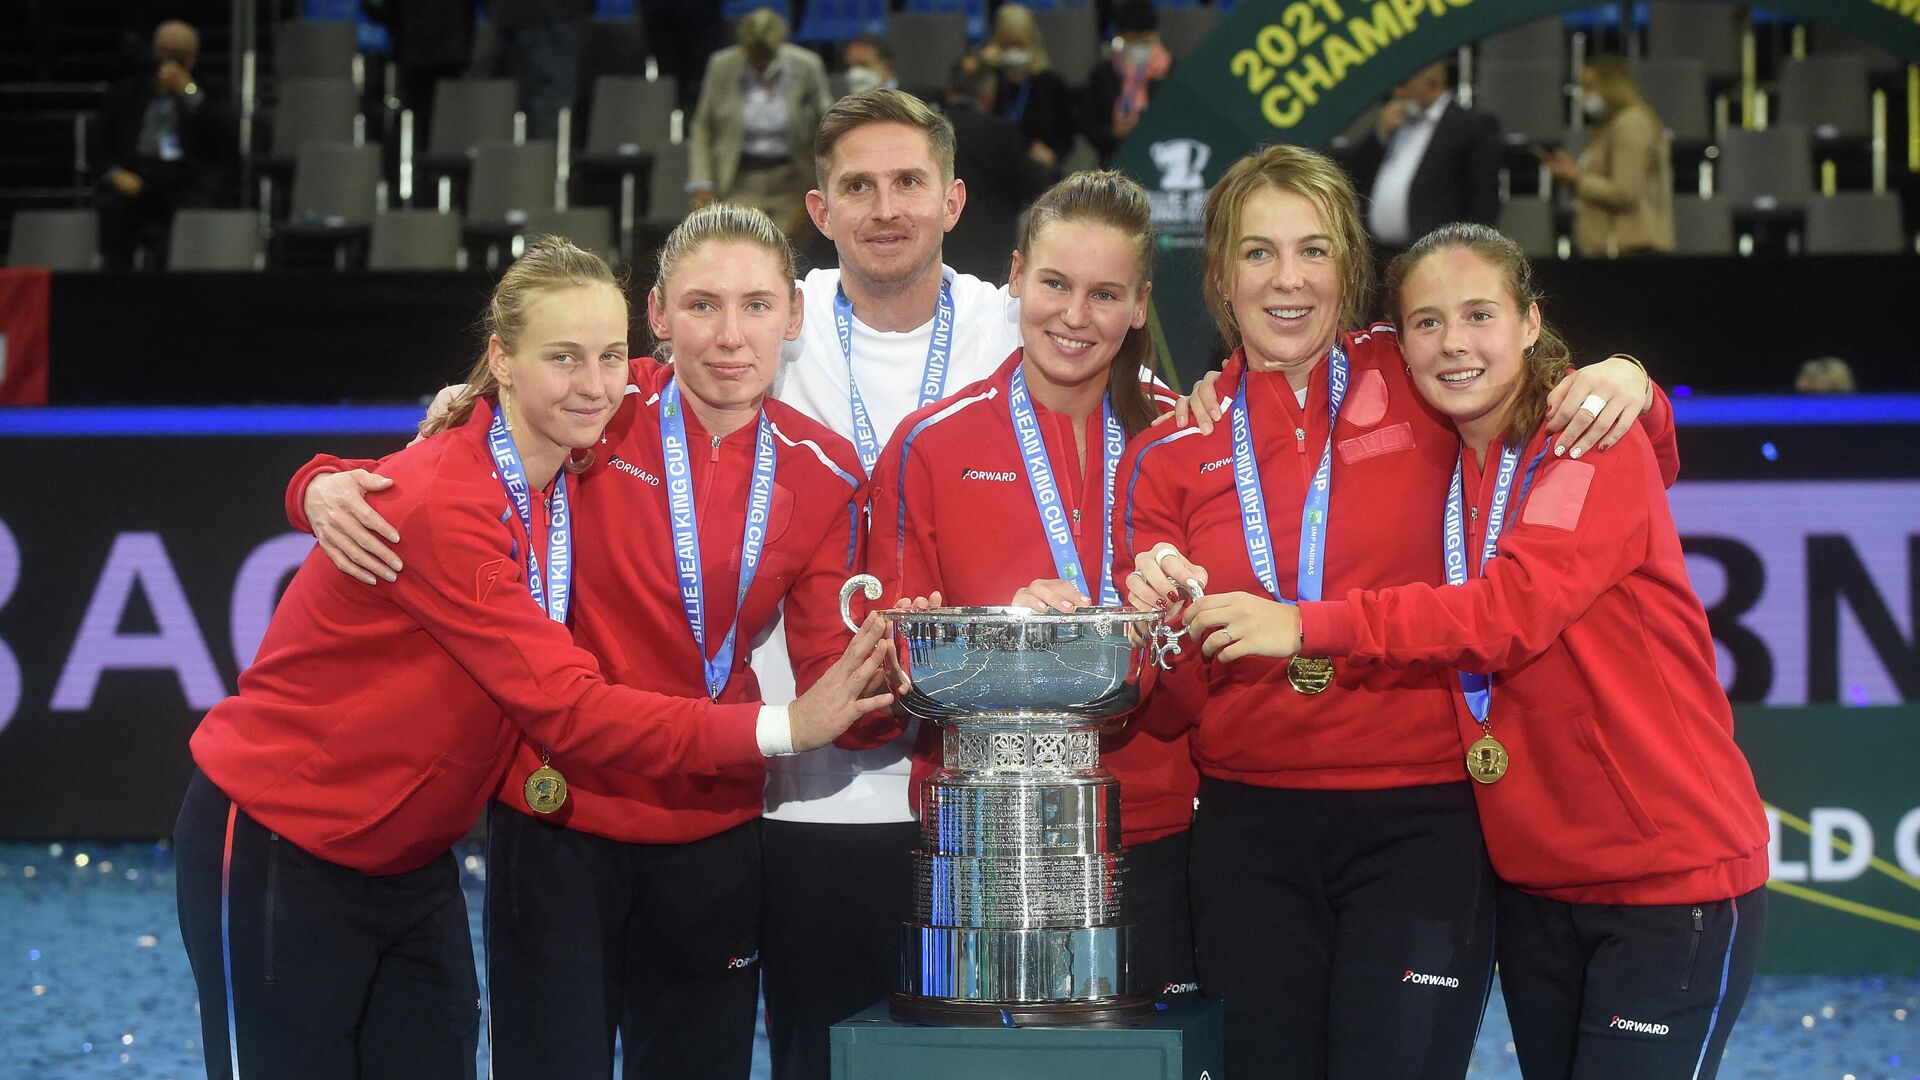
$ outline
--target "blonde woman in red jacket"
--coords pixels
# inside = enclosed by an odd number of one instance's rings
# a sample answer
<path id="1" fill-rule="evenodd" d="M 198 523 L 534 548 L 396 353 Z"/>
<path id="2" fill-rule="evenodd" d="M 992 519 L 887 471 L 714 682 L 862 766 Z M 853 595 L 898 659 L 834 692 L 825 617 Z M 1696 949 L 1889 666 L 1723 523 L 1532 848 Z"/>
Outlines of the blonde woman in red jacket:
<path id="1" fill-rule="evenodd" d="M 1016 605 L 1062 611 L 1121 600 L 1106 571 L 1112 560 L 1111 508 L 1114 478 L 1128 438 L 1141 432 L 1175 398 L 1149 381 L 1153 347 L 1145 327 L 1153 238 L 1149 200 L 1140 185 L 1116 172 L 1081 172 L 1054 185 L 1029 208 L 1013 255 L 1010 291 L 1020 299 L 1023 348 L 1015 350 L 996 373 L 912 414 L 902 423 L 876 465 L 867 569 L 884 583 L 883 601 L 938 593 L 955 605 Z M 1186 743 L 1200 690 L 1188 650 L 1121 730 L 1103 740 L 1102 760 L 1120 782 L 1123 841 L 1128 849 L 1128 893 L 1134 989 L 1150 994 L 1195 989 L 1188 900 L 1186 835 L 1197 778 Z M 915 750 L 913 796 L 940 759 L 937 729 L 922 724 Z"/>
<path id="2" fill-rule="evenodd" d="M 567 624 L 576 604 L 573 537 L 585 508 L 574 501 L 608 421 L 620 411 L 628 371 L 626 299 L 602 260 L 563 241 L 537 243 L 501 279 L 488 312 L 489 347 L 441 433 L 378 464 L 394 485 L 378 504 L 408 536 L 406 573 L 376 591 L 337 573 L 316 550 L 295 575 L 235 696 L 212 708 L 191 739 L 197 767 L 175 829 L 181 929 L 198 987 L 209 1075 L 473 1077 L 480 1008 L 463 895 L 450 849 L 503 782 L 523 787 L 530 800 L 548 788 L 509 770 L 522 738 L 563 761 L 648 783 L 757 770 L 765 754 L 822 745 L 886 695 L 866 694 L 884 654 L 877 620 L 819 682 L 813 708 L 769 709 L 752 700 L 609 686 L 601 659 L 575 645 Z"/>
<path id="3" fill-rule="evenodd" d="M 1298 665 L 1265 660 L 1204 664 L 1205 692 L 1190 742 L 1201 779 L 1191 838 L 1192 911 L 1202 992 L 1226 1000 L 1227 1071 L 1243 1080 L 1265 1076 L 1458 1080 L 1470 1056 L 1492 964 L 1493 879 L 1456 735 L 1446 672 L 1386 670 L 1326 660 Z M 1238 346 L 1219 379 L 1227 423 L 1146 433 L 1131 445 L 1117 477 L 1115 574 L 1139 604 L 1174 603 L 1173 584 L 1190 578 L 1210 592 L 1237 590 L 1277 604 L 1417 581 L 1442 581 L 1438 522 L 1458 443 L 1451 426 L 1413 392 L 1393 327 L 1360 323 L 1372 274 L 1356 198 L 1341 168 L 1320 154 L 1280 144 L 1237 161 L 1208 194 L 1204 288 L 1224 336 Z M 1647 409 L 1644 424 L 1670 442 L 1669 419 L 1642 370 L 1614 359 L 1569 376 L 1564 441 L 1570 457 L 1615 438 Z M 1591 392 L 1609 401 L 1596 417 L 1571 407 Z"/>
<path id="4" fill-rule="evenodd" d="M 1454 710 L 1492 864 L 1498 875 L 1498 957 L 1519 1063 L 1528 1078 L 1712 1078 L 1754 972 L 1765 922 L 1768 830 L 1748 764 L 1733 740 L 1731 709 L 1714 673 L 1714 649 L 1704 610 L 1691 589 L 1656 457 L 1642 432 L 1630 431 L 1610 453 L 1576 460 L 1553 456 L 1542 422 L 1547 394 L 1567 362 L 1567 348 L 1542 320 L 1528 265 L 1516 244 L 1483 225 L 1448 225 L 1426 236 L 1393 263 L 1387 279 L 1414 385 L 1458 429 L 1460 444 L 1442 526 L 1448 586 L 1348 590 L 1341 598 L 1289 608 L 1242 594 L 1208 596 L 1185 615 L 1206 653 L 1232 664 L 1246 656 L 1332 655 L 1378 671 L 1459 665 Z"/>

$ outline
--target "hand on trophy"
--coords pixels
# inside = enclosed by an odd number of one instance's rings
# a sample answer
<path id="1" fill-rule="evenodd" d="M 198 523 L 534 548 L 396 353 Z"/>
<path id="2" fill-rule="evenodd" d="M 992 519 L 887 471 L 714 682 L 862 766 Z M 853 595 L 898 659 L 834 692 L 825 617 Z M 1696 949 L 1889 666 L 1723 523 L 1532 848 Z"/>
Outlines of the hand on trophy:
<path id="1" fill-rule="evenodd" d="M 1023 607 L 1039 612 L 1053 610 L 1069 613 L 1077 608 L 1091 606 L 1092 602 L 1081 587 L 1067 580 L 1058 578 L 1044 579 L 1034 581 L 1016 591 L 1010 602 L 1010 606 Z"/>
<path id="2" fill-rule="evenodd" d="M 877 613 L 869 614 L 840 657 L 814 685 L 791 704 L 788 716 L 793 750 L 797 753 L 818 748 L 832 742 L 862 716 L 892 704 L 895 690 L 888 687 L 890 681 L 899 692 L 905 693 L 904 676 L 892 659 L 892 648 L 885 619 Z"/>
<path id="3" fill-rule="evenodd" d="M 1136 569 L 1126 577 L 1129 604 L 1138 611 L 1160 610 L 1169 622 L 1174 620 L 1184 604 L 1204 594 L 1208 576 L 1205 568 L 1193 564 L 1170 543 L 1160 543 L 1136 556 Z"/>
<path id="4" fill-rule="evenodd" d="M 1299 607 L 1244 592 L 1233 592 L 1206 596 L 1192 603 L 1185 612 L 1184 619 L 1191 637 L 1201 642 L 1203 655 L 1229 662 L 1252 655 L 1283 659 L 1296 655 L 1303 645 Z"/>
<path id="5" fill-rule="evenodd" d="M 935 590 L 930 595 L 909 598 L 904 596 L 897 600 L 894 607 L 901 610 L 928 610 L 943 606 L 943 597 L 941 591 Z"/>

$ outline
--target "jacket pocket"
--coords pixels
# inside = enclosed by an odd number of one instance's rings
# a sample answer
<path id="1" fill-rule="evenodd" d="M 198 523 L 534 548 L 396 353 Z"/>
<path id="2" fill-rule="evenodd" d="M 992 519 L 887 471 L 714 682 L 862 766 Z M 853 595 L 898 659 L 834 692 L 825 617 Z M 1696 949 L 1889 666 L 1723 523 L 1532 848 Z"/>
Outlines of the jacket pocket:
<path id="1" fill-rule="evenodd" d="M 280 838 L 277 833 L 269 832 L 266 863 L 266 883 L 264 893 L 263 936 L 263 965 L 264 981 L 269 984 L 275 983 L 275 930 L 278 893 L 278 870 L 280 859 Z"/>
<path id="2" fill-rule="evenodd" d="M 443 769 L 448 759 L 448 755 L 441 755 L 371 814 L 354 825 L 326 838 L 326 843 L 341 843 L 361 838 L 388 820 Z"/>
<path id="3" fill-rule="evenodd" d="M 1690 909 L 1691 926 L 1689 934 L 1686 963 L 1682 971 L 1678 989 L 1683 992 L 1689 991 L 1694 974 L 1705 930 L 1703 909 L 1697 905 Z"/>

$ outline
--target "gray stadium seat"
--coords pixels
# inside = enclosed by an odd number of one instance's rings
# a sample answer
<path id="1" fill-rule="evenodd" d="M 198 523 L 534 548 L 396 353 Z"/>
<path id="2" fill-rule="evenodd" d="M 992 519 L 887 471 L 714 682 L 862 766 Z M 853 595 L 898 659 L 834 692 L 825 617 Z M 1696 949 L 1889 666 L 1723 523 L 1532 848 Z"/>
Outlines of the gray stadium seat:
<path id="1" fill-rule="evenodd" d="M 632 76 L 603 76 L 594 82 L 584 158 L 619 158 L 656 150 L 671 141 L 671 114 L 677 108 L 678 88 L 675 78 L 667 77 L 652 81 Z"/>
<path id="2" fill-rule="evenodd" d="M 1703 61 L 1709 78 L 1732 78 L 1740 72 L 1740 10 L 1734 4 L 1666 1 L 1648 2 L 1647 45 L 1646 56 L 1655 59 L 1695 58 Z"/>
<path id="3" fill-rule="evenodd" d="M 258 213 L 250 210 L 188 209 L 176 212 L 172 225 L 167 266 L 170 271 L 249 271 L 263 268 L 264 256 Z"/>
<path id="4" fill-rule="evenodd" d="M 1217 5 L 1194 5 L 1162 8 L 1157 11 L 1161 41 L 1176 61 L 1185 60 L 1218 24 L 1221 12 Z"/>
<path id="5" fill-rule="evenodd" d="M 964 55 L 967 45 L 965 12 L 893 12 L 888 15 L 886 35 L 895 55 L 895 66 L 903 89 L 915 92 L 940 90 L 946 85 L 952 66 Z"/>
<path id="6" fill-rule="evenodd" d="M 1836 254 L 1901 254 L 1909 249 L 1908 239 L 1903 229 L 1900 203 L 1896 196 L 1861 192 L 1843 192 L 1832 196 L 1811 199 L 1807 204 L 1805 252 L 1813 255 Z"/>
<path id="7" fill-rule="evenodd" d="M 1523 252 L 1531 258 L 1555 258 L 1559 255 L 1553 200 L 1544 198 L 1517 198 L 1508 201 L 1502 208 L 1499 229 L 1520 246 Z"/>
<path id="8" fill-rule="evenodd" d="M 522 229 L 522 235 L 530 240 L 543 235 L 560 236 L 599 255 L 610 263 L 615 262 L 619 250 L 615 241 L 612 210 L 605 207 L 574 207 L 565 210 L 545 209 L 530 211 Z"/>
<path id="9" fill-rule="evenodd" d="M 442 214 L 431 210 L 409 209 L 377 214 L 373 220 L 368 255 L 368 269 L 382 271 L 441 271 L 459 269 L 463 223 L 459 214 Z"/>
<path id="10" fill-rule="evenodd" d="M 1731 129 L 1721 139 L 1721 155 L 1716 172 L 1716 191 L 1737 206 L 1752 204 L 1758 200 L 1770 199 L 1782 206 L 1799 206 L 1812 195 L 1812 155 L 1807 129 L 1801 126 L 1781 124 L 1765 130 Z"/>
<path id="11" fill-rule="evenodd" d="M 664 147 L 656 154 L 652 178 L 648 188 L 648 198 L 643 220 L 654 222 L 676 222 L 686 215 L 688 208 L 688 195 L 685 189 L 689 179 L 690 163 L 688 146 L 684 143 Z"/>
<path id="12" fill-rule="evenodd" d="M 353 60 L 358 51 L 357 28 L 353 21 L 344 19 L 297 19 L 280 22 L 275 43 L 275 74 L 282 79 L 294 77 L 352 78 Z"/>
<path id="13" fill-rule="evenodd" d="M 1494 115 L 1499 121 L 1506 140 L 1511 144 L 1520 144 L 1534 138 L 1561 138 L 1568 124 L 1565 70 L 1564 62 L 1489 60 L 1480 64 L 1476 76 L 1474 103 L 1476 108 Z"/>
<path id="14" fill-rule="evenodd" d="M 378 143 L 356 146 L 350 143 L 311 143 L 302 147 L 296 160 L 288 219 L 294 228 L 330 230 L 368 226 L 377 211 L 377 192 L 382 170 L 382 148 Z"/>
<path id="15" fill-rule="evenodd" d="M 1491 36 L 1481 41 L 1478 46 L 1478 58 L 1482 61 L 1555 62 L 1565 73 L 1570 56 L 1566 33 L 1558 15 L 1532 21 Z"/>
<path id="16" fill-rule="evenodd" d="M 1643 96 L 1676 140 L 1695 142 L 1710 140 L 1712 136 L 1711 113 L 1705 64 L 1694 58 L 1673 58 L 1669 59 L 1641 59 L 1635 66 L 1634 77 Z"/>
<path id="17" fill-rule="evenodd" d="M 1810 54 L 1814 56 L 1853 55 L 1864 58 L 1869 72 L 1875 74 L 1898 72 L 1904 67 L 1902 60 L 1894 54 L 1831 26 L 1818 25 L 1811 27 Z"/>
<path id="18" fill-rule="evenodd" d="M 1675 254 L 1690 255 L 1725 256 L 1734 253 L 1734 234 L 1731 203 L 1723 199 L 1704 199 L 1692 194 L 1676 194 L 1672 199 L 1675 233 Z"/>
<path id="19" fill-rule="evenodd" d="M 583 27 L 578 77 L 578 85 L 591 86 L 600 78 L 611 76 L 635 76 L 644 74 L 649 50 L 644 23 L 635 15 L 591 19 Z"/>
<path id="20" fill-rule="evenodd" d="M 7 265 L 14 267 L 39 266 L 58 271 L 92 271 L 99 265 L 97 215 L 90 209 L 63 210 L 55 209 L 32 210 L 22 209 L 14 212 L 10 236 Z"/>
<path id="21" fill-rule="evenodd" d="M 274 111 L 271 144 L 273 157 L 284 160 L 293 158 L 302 146 L 310 142 L 351 142 L 354 136 L 354 120 L 359 108 L 358 95 L 348 78 L 297 77 L 280 80 L 279 101 Z"/>
<path id="22" fill-rule="evenodd" d="M 444 159 L 465 158 L 481 143 L 511 141 L 514 135 L 514 115 L 517 109 L 517 90 L 512 79 L 442 79 L 437 83 L 433 103 L 429 145 L 425 157 Z"/>
<path id="23" fill-rule="evenodd" d="M 1093 3 L 1088 2 L 1075 5 L 1059 4 L 1049 10 L 1035 10 L 1033 14 L 1042 42 L 1055 73 L 1071 86 L 1081 87 L 1087 84 L 1092 69 L 1105 53 L 1099 34 Z"/>
<path id="24" fill-rule="evenodd" d="M 536 140 L 523 145 L 510 143 L 484 143 L 477 147 L 474 155 L 467 211 L 469 227 L 518 226 L 521 214 L 540 209 L 551 209 L 555 203 L 556 147 L 552 141 Z"/>
<path id="25" fill-rule="evenodd" d="M 1870 87 L 1865 57 L 1856 55 L 1827 55 L 1783 62 L 1779 72 L 1780 101 L 1777 115 L 1781 122 L 1805 126 L 1819 139 L 1867 136 L 1871 129 Z"/>

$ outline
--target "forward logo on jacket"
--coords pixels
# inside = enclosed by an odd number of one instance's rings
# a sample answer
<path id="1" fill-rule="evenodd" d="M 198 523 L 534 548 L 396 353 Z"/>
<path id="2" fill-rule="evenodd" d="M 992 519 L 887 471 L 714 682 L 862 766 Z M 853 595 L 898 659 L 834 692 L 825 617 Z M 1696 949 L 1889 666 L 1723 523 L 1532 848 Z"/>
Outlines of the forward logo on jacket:
<path id="1" fill-rule="evenodd" d="M 1403 973 L 1402 982 L 1420 985 L 1426 985 L 1450 988 L 1459 988 L 1460 980 L 1456 977 L 1421 973 L 1408 969 Z"/>
<path id="2" fill-rule="evenodd" d="M 1017 478 L 1017 472 L 1010 470 L 989 470 L 974 468 L 963 468 L 960 475 L 961 480 L 972 480 L 998 482 L 1014 482 Z"/>
<path id="3" fill-rule="evenodd" d="M 1625 1031 L 1660 1036 L 1669 1035 L 1671 1030 L 1669 1025 L 1625 1019 L 1616 1014 L 1612 1016 L 1608 1024 L 1609 1028 Z"/>
<path id="4" fill-rule="evenodd" d="M 656 488 L 661 485 L 661 481 L 658 477 L 639 467 L 616 456 L 609 455 L 609 463 L 611 467 L 635 477 Z"/>
<path id="5" fill-rule="evenodd" d="M 1199 474 L 1203 475 L 1221 468 L 1229 466 L 1232 462 L 1231 456 L 1204 463 L 1199 467 Z"/>
<path id="6" fill-rule="evenodd" d="M 484 603 L 498 579 L 506 563 L 506 559 L 495 559 L 481 565 L 476 572 L 475 599 L 477 603 Z"/>

